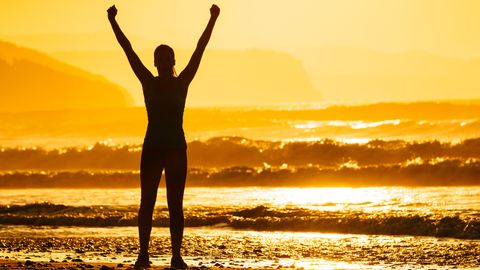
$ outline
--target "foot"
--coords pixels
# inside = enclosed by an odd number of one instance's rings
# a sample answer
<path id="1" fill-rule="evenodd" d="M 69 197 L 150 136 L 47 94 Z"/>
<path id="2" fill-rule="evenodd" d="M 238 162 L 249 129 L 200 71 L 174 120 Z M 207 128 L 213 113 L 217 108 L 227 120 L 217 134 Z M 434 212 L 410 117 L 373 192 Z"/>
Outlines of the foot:
<path id="1" fill-rule="evenodd" d="M 151 262 L 149 260 L 149 256 L 144 254 L 139 254 L 139 255 L 136 262 L 135 261 L 134 268 L 132 269 L 137 270 L 141 270 L 152 267 L 151 266 Z"/>
<path id="2" fill-rule="evenodd" d="M 171 262 L 171 268 L 176 269 L 187 269 L 188 266 L 187 265 L 183 260 L 181 256 L 177 256 L 179 257 L 172 257 Z"/>

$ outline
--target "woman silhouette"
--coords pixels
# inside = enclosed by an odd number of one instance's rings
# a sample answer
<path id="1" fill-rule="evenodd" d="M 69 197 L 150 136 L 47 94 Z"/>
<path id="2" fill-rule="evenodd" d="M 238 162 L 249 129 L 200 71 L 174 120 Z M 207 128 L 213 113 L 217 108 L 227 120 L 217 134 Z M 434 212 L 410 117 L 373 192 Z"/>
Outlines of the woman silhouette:
<path id="1" fill-rule="evenodd" d="M 183 128 L 183 113 L 189 85 L 196 73 L 204 51 L 209 40 L 215 23 L 220 11 L 219 6 L 213 5 L 210 10 L 211 17 L 186 68 L 177 77 L 174 69 L 175 61 L 173 49 L 166 45 L 161 45 L 156 48 L 154 54 L 154 63 L 158 71 L 157 78 L 144 66 L 116 21 L 117 8 L 113 6 L 108 9 L 108 17 L 116 37 L 124 51 L 135 74 L 140 81 L 142 86 L 148 119 L 148 125 L 143 145 L 140 168 L 141 188 L 141 201 L 138 216 L 138 225 L 140 245 L 140 253 L 135 264 L 135 269 L 141 269 L 150 267 L 148 248 L 152 226 L 152 218 L 159 182 L 164 168 L 166 181 L 168 209 L 169 209 L 172 253 L 171 264 L 172 268 L 184 268 L 188 267 L 181 257 L 181 247 L 184 227 L 183 200 L 187 168 L 186 143 Z"/>

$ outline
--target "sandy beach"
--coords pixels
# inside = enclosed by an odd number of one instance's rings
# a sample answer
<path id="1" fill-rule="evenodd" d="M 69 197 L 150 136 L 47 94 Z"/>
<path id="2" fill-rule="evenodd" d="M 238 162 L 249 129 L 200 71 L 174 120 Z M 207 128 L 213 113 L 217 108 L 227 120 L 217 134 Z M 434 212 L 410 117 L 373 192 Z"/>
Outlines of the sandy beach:
<path id="1" fill-rule="evenodd" d="M 104 270 L 115 269 L 132 269 L 132 265 L 123 264 L 101 263 L 95 263 L 73 262 L 66 262 L 44 261 L 16 260 L 0 260 L 0 269 L 100 269 Z M 161 269 L 165 268 L 160 266 L 158 267 L 154 267 L 153 269 Z"/>
<path id="2" fill-rule="evenodd" d="M 413 1 L 344 0 L 340 1 L 217 1 L 149 1 L 0 1 L 0 240 L 0 269 L 61 270 L 85 269 L 114 270 L 134 269 L 137 261 L 152 268 L 173 270 L 172 265 L 189 269 L 308 270 L 480 270 L 480 26 L 480 1 L 419 0 Z"/>
<path id="3" fill-rule="evenodd" d="M 67 262 L 45 261 L 17 260 L 8 260 L 0 259 L 0 269 L 34 269 L 39 270 L 43 269 L 47 270 L 54 269 L 67 269 L 71 270 L 76 269 L 107 270 L 120 269 L 133 269 L 133 263 L 103 263 L 99 262 L 95 263 L 85 262 Z M 214 270 L 223 269 L 235 269 L 239 270 L 244 269 L 248 269 L 255 270 L 255 268 L 229 267 L 222 264 L 218 262 L 218 266 L 210 267 L 205 266 L 195 267 L 190 267 L 187 269 L 210 269 Z M 152 265 L 151 269 L 171 269 L 168 264 L 163 265 Z M 290 267 L 284 268 L 280 267 L 278 268 L 260 268 L 263 269 L 295 269 L 295 267 Z"/>
<path id="4" fill-rule="evenodd" d="M 414 269 L 478 269 L 480 247 L 477 240 L 425 237 L 373 235 L 335 234 L 277 232 L 264 232 L 218 229 L 199 229 L 187 228 L 182 253 L 190 269 L 405 269 L 409 268 Z M 0 269 L 103 269 L 129 269 L 135 261 L 138 250 L 138 240 L 135 234 L 136 228 L 80 228 L 76 227 L 40 228 L 9 226 L 0 231 Z M 169 267 L 171 253 L 168 228 L 154 228 L 150 251 L 150 260 L 154 269 L 164 269 Z M 23 236 L 13 236 L 19 233 Z"/>

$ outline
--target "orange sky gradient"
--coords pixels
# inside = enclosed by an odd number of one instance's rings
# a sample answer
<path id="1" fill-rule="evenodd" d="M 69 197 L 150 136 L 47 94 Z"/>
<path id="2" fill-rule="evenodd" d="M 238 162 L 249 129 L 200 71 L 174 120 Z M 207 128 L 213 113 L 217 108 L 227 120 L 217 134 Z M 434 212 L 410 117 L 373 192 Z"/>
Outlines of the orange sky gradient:
<path id="1" fill-rule="evenodd" d="M 290 1 L 262 0 L 177 1 L 128 1 L 97 1 L 25 0 L 21 1 L 1 1 L 0 6 L 0 39 L 49 53 L 63 61 L 102 75 L 124 87 L 132 93 L 137 105 L 142 103 L 141 93 L 133 75 L 124 62 L 120 71 L 112 70 L 119 77 L 111 76 L 106 70 L 93 70 L 90 66 L 101 66 L 84 57 L 86 52 L 115 51 L 118 58 L 124 57 L 114 37 L 106 17 L 106 10 L 112 3 L 118 7 L 118 22 L 137 51 L 152 51 L 159 43 L 165 43 L 180 51 L 186 51 L 180 58 L 188 59 L 189 51 L 193 50 L 208 20 L 210 4 L 215 3 L 221 7 L 221 13 L 207 50 L 222 50 L 241 51 L 257 49 L 285 52 L 300 61 L 310 79 L 301 83 L 310 84 L 328 101 L 366 102 L 383 101 L 405 101 L 441 99 L 480 99 L 480 83 L 475 78 L 474 71 L 480 58 L 480 1 L 411 0 L 397 1 L 371 0 L 342 0 L 332 1 L 312 0 Z M 217 68 L 205 61 L 199 71 L 214 75 Z M 199 85 L 215 85 L 207 74 L 197 80 Z M 423 52 L 418 57 L 421 64 L 417 65 L 411 56 L 417 52 Z M 143 56 L 145 65 L 154 72 L 153 64 Z M 383 70 L 391 70 L 396 77 L 392 80 L 390 75 L 381 74 Z M 190 105 L 206 105 L 193 98 Z M 270 65 L 272 74 L 281 67 Z M 446 69 L 435 72 L 438 63 Z M 326 52 L 334 52 L 331 58 L 325 59 Z M 448 78 L 435 84 L 435 79 L 444 79 L 446 73 Z M 401 87 L 409 87 L 407 94 L 403 93 Z M 263 70 L 270 69 L 267 63 L 261 66 Z M 77 55 L 66 56 L 65 52 L 73 52 Z M 127 76 L 132 77 L 126 82 L 121 80 Z M 356 62 L 350 63 L 349 53 Z M 433 90 L 438 88 L 441 92 L 437 95 Z M 387 90 L 398 87 L 395 93 Z M 352 65 L 358 70 L 349 71 Z M 435 59 L 430 59 L 430 54 L 435 55 Z M 403 85 L 399 81 L 409 81 Z M 364 80 L 364 72 L 368 73 Z"/>
<path id="2" fill-rule="evenodd" d="M 423 50 L 430 52 L 463 57 L 480 56 L 480 18 L 478 14 L 480 2 L 473 0 L 452 1 L 438 0 L 410 0 L 398 1 L 366 0 L 360 1 L 352 0 L 324 1 L 320 0 L 284 1 L 266 0 L 222 1 L 214 1 L 222 8 L 221 19 L 216 27 L 211 46 L 228 49 L 263 48 L 278 50 L 291 50 L 329 45 L 336 45 L 360 47 L 383 51 Z M 106 7 L 115 3 L 119 10 L 119 20 L 126 32 L 147 38 L 153 41 L 164 40 L 175 47 L 188 48 L 193 47 L 209 16 L 208 9 L 212 1 L 177 1 L 101 1 L 24 0 L 20 1 L 1 1 L 0 6 L 0 34 L 4 36 L 52 33 L 77 33 L 110 32 L 110 27 L 106 21 Z"/>

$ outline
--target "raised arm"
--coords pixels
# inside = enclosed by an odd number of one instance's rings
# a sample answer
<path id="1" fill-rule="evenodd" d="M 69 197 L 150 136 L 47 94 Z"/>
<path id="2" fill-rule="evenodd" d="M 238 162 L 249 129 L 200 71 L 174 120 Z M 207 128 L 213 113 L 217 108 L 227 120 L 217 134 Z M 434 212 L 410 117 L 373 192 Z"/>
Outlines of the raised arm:
<path id="1" fill-rule="evenodd" d="M 184 81 L 187 85 L 191 82 L 195 75 L 197 71 L 204 51 L 208 43 L 216 21 L 219 15 L 220 11 L 219 7 L 215 5 L 211 5 L 210 12 L 211 16 L 206 28 L 200 38 L 198 42 L 195 50 L 188 64 L 184 70 L 180 73 L 179 78 Z"/>
<path id="2" fill-rule="evenodd" d="M 133 70 L 135 74 L 142 84 L 148 80 L 148 79 L 154 77 L 151 73 L 143 64 L 137 55 L 134 51 L 129 41 L 120 28 L 115 18 L 117 11 L 116 7 L 113 5 L 107 10 L 108 14 L 108 18 L 109 20 L 117 40 L 123 49 Z"/>

